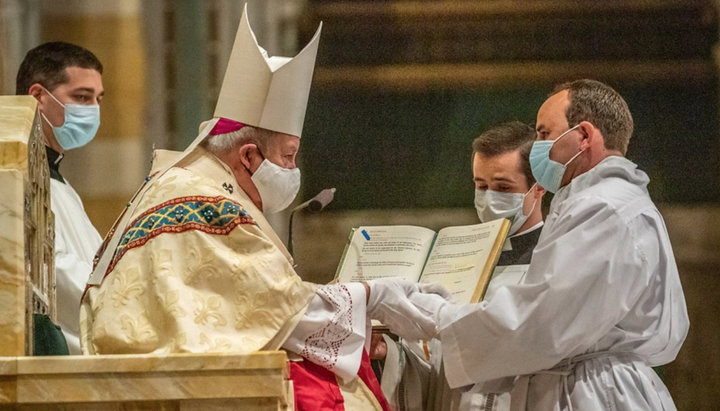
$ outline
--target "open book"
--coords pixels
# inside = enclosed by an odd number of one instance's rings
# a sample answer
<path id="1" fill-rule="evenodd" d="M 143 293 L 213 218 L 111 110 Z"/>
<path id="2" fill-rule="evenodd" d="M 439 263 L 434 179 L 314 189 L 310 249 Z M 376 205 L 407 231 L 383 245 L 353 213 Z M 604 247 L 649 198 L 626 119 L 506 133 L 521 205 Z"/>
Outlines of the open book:
<path id="1" fill-rule="evenodd" d="M 411 281 L 440 284 L 451 293 L 457 303 L 474 303 L 482 300 L 503 246 L 510 224 L 508 219 L 500 219 L 481 224 L 447 227 L 436 233 L 428 228 L 413 226 L 361 226 L 352 230 L 335 277 L 338 282 L 365 281 L 385 277 L 400 277 Z"/>

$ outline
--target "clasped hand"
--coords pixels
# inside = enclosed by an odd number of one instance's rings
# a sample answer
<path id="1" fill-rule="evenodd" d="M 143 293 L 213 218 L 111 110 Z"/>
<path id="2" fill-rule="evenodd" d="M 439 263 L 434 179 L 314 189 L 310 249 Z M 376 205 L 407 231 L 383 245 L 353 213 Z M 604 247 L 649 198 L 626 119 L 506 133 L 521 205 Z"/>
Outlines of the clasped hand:
<path id="1" fill-rule="evenodd" d="M 383 278 L 367 282 L 370 290 L 367 307 L 367 312 L 371 319 L 379 320 L 398 336 L 411 340 L 430 339 L 437 334 L 438 326 L 437 322 L 439 309 L 450 303 L 450 295 L 442 287 L 432 284 L 424 284 L 414 283 L 397 278 Z"/>

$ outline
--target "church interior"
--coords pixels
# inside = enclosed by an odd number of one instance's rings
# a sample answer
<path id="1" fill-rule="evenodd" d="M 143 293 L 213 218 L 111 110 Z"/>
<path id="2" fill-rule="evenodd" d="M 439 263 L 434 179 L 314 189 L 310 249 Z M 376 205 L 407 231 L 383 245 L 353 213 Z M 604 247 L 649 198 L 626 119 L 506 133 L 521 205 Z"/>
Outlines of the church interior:
<path id="1" fill-rule="evenodd" d="M 290 220 L 287 210 L 269 221 L 286 242 L 290 224 L 297 273 L 305 280 L 320 283 L 332 281 L 351 227 L 362 225 L 409 224 L 436 228 L 475 223 L 471 166 L 471 142 L 483 130 L 500 122 L 518 120 L 534 125 L 537 110 L 555 84 L 572 79 L 594 78 L 614 86 L 626 99 L 636 123 L 627 156 L 650 176 L 649 193 L 664 217 L 678 265 L 690 320 L 690 331 L 676 360 L 658 370 L 679 410 L 712 410 L 720 408 L 719 306 L 720 245 L 720 2 L 708 0 L 559 1 L 555 0 L 247 0 L 251 25 L 270 55 L 294 56 L 312 36 L 321 21 L 323 26 L 298 159 L 303 183 L 296 204 L 306 200 L 326 188 L 337 188 L 333 201 L 319 213 L 300 211 Z M 225 0 L 0 0 L 0 95 L 15 94 L 15 73 L 27 50 L 45 41 L 68 41 L 91 49 L 103 63 L 105 92 L 100 130 L 91 144 L 68 153 L 63 172 L 81 196 L 88 215 L 102 237 L 148 173 L 153 148 L 182 150 L 197 136 L 199 124 L 211 117 L 245 1 Z M 546 211 L 551 199 L 548 194 L 543 204 Z"/>

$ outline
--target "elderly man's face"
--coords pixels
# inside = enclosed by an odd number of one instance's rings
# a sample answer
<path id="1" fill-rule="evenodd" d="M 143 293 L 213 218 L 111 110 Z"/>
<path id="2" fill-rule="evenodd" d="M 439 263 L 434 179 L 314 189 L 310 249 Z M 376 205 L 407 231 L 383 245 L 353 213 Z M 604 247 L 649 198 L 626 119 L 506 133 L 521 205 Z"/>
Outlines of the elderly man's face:
<path id="1" fill-rule="evenodd" d="M 268 143 L 267 153 L 263 153 L 268 161 L 284 168 L 291 169 L 296 168 L 296 156 L 299 150 L 300 142 L 300 137 L 282 133 L 275 133 Z"/>

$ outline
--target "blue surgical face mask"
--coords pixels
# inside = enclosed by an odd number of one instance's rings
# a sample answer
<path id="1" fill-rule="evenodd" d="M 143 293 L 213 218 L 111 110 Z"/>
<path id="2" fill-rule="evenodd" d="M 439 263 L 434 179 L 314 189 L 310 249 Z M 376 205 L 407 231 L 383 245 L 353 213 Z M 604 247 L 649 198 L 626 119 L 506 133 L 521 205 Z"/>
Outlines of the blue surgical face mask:
<path id="1" fill-rule="evenodd" d="M 53 126 L 43 113 L 40 114 L 52 128 L 57 141 L 64 150 L 69 150 L 83 146 L 90 142 L 94 137 L 100 125 L 100 110 L 99 105 L 62 104 L 50 91 L 44 90 L 60 105 L 64 108 L 64 123 L 60 126 Z"/>
<path id="2" fill-rule="evenodd" d="M 529 157 L 532 173 L 538 184 L 550 192 L 555 193 L 559 188 L 567 166 L 571 162 L 581 154 L 584 150 L 580 151 L 564 164 L 556 162 L 549 157 L 552 146 L 563 137 L 580 126 L 576 125 L 560 135 L 560 136 L 553 140 L 540 140 L 534 142 Z"/>
<path id="3" fill-rule="evenodd" d="M 527 215 L 523 213 L 523 207 L 526 196 L 532 191 L 534 185 L 525 193 L 507 193 L 490 190 L 475 189 L 475 206 L 480 221 L 484 223 L 490 221 L 501 218 L 507 218 L 512 222 L 508 234 L 510 236 L 515 234 L 525 222 L 536 206 L 537 200 L 536 198 L 531 209 Z"/>

